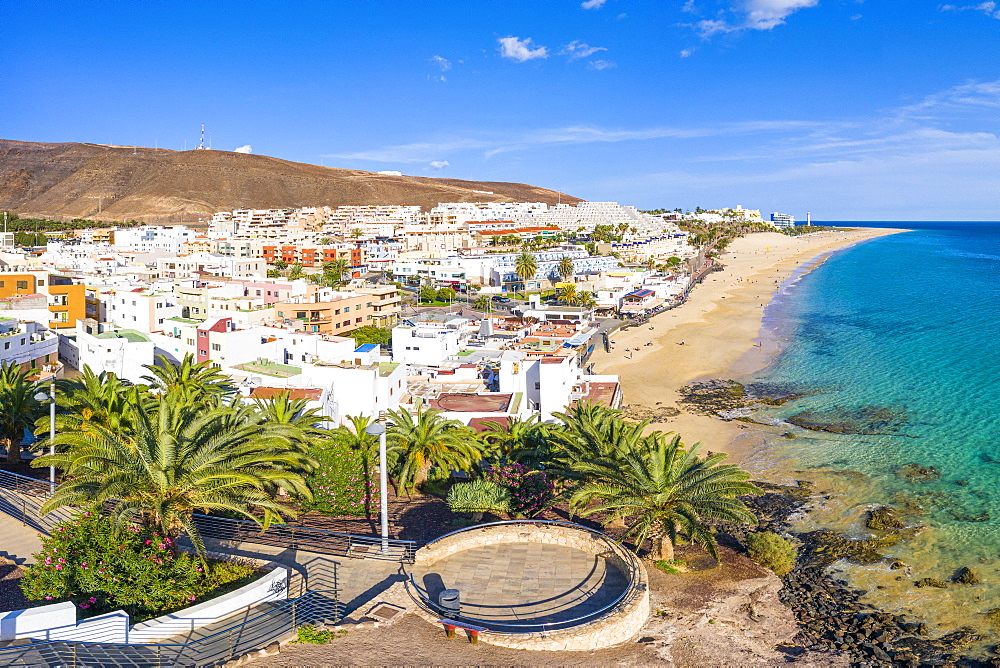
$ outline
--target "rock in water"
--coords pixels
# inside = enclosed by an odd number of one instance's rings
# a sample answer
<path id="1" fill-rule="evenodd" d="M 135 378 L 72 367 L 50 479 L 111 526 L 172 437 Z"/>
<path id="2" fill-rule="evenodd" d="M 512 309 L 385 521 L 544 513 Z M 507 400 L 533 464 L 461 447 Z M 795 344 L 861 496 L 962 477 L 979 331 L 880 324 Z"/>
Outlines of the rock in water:
<path id="1" fill-rule="evenodd" d="M 914 582 L 914 586 L 920 588 L 927 587 L 946 588 L 949 584 L 942 580 L 934 578 L 922 578 Z"/>
<path id="2" fill-rule="evenodd" d="M 942 476 L 938 468 L 931 466 L 922 466 L 914 462 L 912 462 L 898 468 L 895 474 L 911 483 L 920 483 L 938 480 Z"/>
<path id="3" fill-rule="evenodd" d="M 869 511 L 866 526 L 870 529 L 877 531 L 894 531 L 904 528 L 903 522 L 898 519 L 896 509 L 889 506 L 880 506 Z"/>
<path id="4" fill-rule="evenodd" d="M 973 585 L 980 584 L 982 582 L 970 568 L 966 567 L 962 567 L 952 576 L 951 581 L 957 584 Z"/>

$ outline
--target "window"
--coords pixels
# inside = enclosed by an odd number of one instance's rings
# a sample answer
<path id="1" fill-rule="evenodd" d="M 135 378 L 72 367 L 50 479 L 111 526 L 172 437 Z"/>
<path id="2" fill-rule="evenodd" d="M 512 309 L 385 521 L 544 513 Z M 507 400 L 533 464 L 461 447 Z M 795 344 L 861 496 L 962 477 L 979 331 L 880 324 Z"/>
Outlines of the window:
<path id="1" fill-rule="evenodd" d="M 207 337 L 207 332 L 205 331 L 200 331 L 199 329 L 198 334 L 199 338 L 203 338 Z"/>
<path id="2" fill-rule="evenodd" d="M 17 281 L 16 284 L 16 289 L 27 289 L 28 287 L 28 282 L 26 281 Z"/>
<path id="3" fill-rule="evenodd" d="M 355 323 L 361 323 L 363 319 L 361 317 L 357 317 L 356 319 L 355 317 Z"/>
<path id="4" fill-rule="evenodd" d="M 261 290 L 256 290 L 256 296 L 261 296 Z"/>
<path id="5" fill-rule="evenodd" d="M 209 353 L 205 350 L 199 350 L 199 354 L 203 356 L 207 356 L 208 354 Z"/>
<path id="6" fill-rule="evenodd" d="M 4 345 L 4 349 L 6 350 L 10 349 L 10 342 L 5 342 Z"/>
<path id="7" fill-rule="evenodd" d="M 302 311 L 303 312 L 296 312 L 296 318 L 304 319 L 307 317 L 306 312 Z"/>
<path id="8" fill-rule="evenodd" d="M 192 346 L 194 346 L 195 342 L 195 340 L 193 339 L 186 339 L 186 341 L 187 345 Z"/>
<path id="9" fill-rule="evenodd" d="M 335 327 L 337 329 L 341 328 L 341 324 L 336 322 Z"/>
<path id="10" fill-rule="evenodd" d="M 216 343 L 212 343 L 214 344 L 211 344 L 211 349 L 214 351 L 221 351 L 221 344 Z"/>
<path id="11" fill-rule="evenodd" d="M 157 324 L 163 324 L 164 320 L 165 319 L 162 318 L 158 319 Z"/>

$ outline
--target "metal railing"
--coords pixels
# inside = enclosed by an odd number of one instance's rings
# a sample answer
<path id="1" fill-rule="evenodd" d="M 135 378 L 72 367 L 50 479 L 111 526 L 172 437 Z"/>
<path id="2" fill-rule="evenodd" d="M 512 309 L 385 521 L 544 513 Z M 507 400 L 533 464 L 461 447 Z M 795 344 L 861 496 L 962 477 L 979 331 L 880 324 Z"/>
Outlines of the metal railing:
<path id="1" fill-rule="evenodd" d="M 271 524 L 265 532 L 255 522 L 195 514 L 194 521 L 202 537 L 225 541 L 248 542 L 347 557 L 376 559 L 413 563 L 417 546 L 414 541 L 394 539 L 387 540 L 387 550 L 383 552 L 381 537 L 363 536 L 289 524 Z M 67 509 L 61 509 L 45 514 L 41 514 L 41 506 L 50 494 L 50 486 L 48 482 L 6 471 L 0 470 L 0 510 L 40 532 L 49 533 L 55 525 L 73 517 Z"/>
<path id="2" fill-rule="evenodd" d="M 547 520 L 512 520 L 479 525 L 458 530 L 444 535 L 427 544 L 428 548 L 439 541 L 457 534 L 506 525 L 524 525 L 559 526 L 587 533 L 604 543 L 625 565 L 627 572 L 623 573 L 628 580 L 621 593 L 608 603 L 595 610 L 571 618 L 539 623 L 515 622 L 506 622 L 470 617 L 444 608 L 422 593 L 410 573 L 404 583 L 407 593 L 414 602 L 425 611 L 442 619 L 447 618 L 485 628 L 491 633 L 506 634 L 519 634 L 563 630 L 591 622 L 623 607 L 639 592 L 640 569 L 638 557 L 606 534 L 575 523 Z M 589 598 L 591 592 L 582 592 L 574 601 Z"/>
<path id="3" fill-rule="evenodd" d="M 269 609 L 246 620 L 235 620 L 203 636 L 180 643 L 117 644 L 107 643 L 63 641 L 27 640 L 20 644 L 0 648 L 0 666 L 113 666 L 136 667 L 211 666 L 223 663 L 287 638 L 295 633 L 298 627 L 307 624 L 336 624 L 342 619 L 344 606 L 338 599 L 337 590 L 316 590 L 277 605 L 266 605 Z"/>
<path id="4" fill-rule="evenodd" d="M 303 526 L 286 524 L 271 524 L 265 532 L 255 523 L 248 520 L 239 520 L 194 514 L 194 523 L 202 537 L 226 541 L 242 541 L 347 557 L 377 559 L 413 563 L 417 546 L 414 541 L 394 539 L 388 539 L 388 551 L 382 552 L 382 538 L 356 535 Z"/>

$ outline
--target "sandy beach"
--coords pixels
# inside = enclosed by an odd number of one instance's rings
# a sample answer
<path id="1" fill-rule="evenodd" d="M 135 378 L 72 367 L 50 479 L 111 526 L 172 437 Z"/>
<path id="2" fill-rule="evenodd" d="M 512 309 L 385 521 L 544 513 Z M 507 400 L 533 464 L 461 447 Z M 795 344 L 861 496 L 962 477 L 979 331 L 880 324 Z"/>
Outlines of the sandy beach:
<path id="1" fill-rule="evenodd" d="M 712 378 L 738 378 L 765 367 L 778 351 L 776 342 L 760 336 L 764 310 L 782 283 L 801 267 L 818 266 L 829 253 L 869 239 L 902 230 L 862 228 L 848 231 L 828 231 L 793 237 L 777 233 L 759 233 L 736 239 L 719 259 L 726 270 L 709 274 L 701 285 L 695 286 L 685 304 L 655 316 L 650 323 L 612 334 L 614 349 L 609 353 L 597 349 L 592 359 L 598 373 L 620 375 L 625 403 L 649 406 L 675 406 L 679 388 L 694 380 Z M 686 443 L 702 442 L 707 450 L 727 453 L 740 462 L 752 457 L 752 439 L 738 438 L 748 431 L 746 424 L 692 414 L 682 409 L 681 415 L 662 423 L 654 423 L 650 428 L 680 433 Z"/>

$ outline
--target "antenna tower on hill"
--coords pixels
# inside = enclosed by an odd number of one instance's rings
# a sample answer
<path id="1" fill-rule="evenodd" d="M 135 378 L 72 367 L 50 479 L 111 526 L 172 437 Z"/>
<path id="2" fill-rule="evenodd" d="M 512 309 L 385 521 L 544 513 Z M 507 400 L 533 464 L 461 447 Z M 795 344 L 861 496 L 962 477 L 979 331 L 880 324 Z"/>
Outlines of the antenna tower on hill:
<path id="1" fill-rule="evenodd" d="M 201 125 L 201 137 L 199 145 L 198 150 L 205 150 L 205 126 L 203 122 Z"/>

